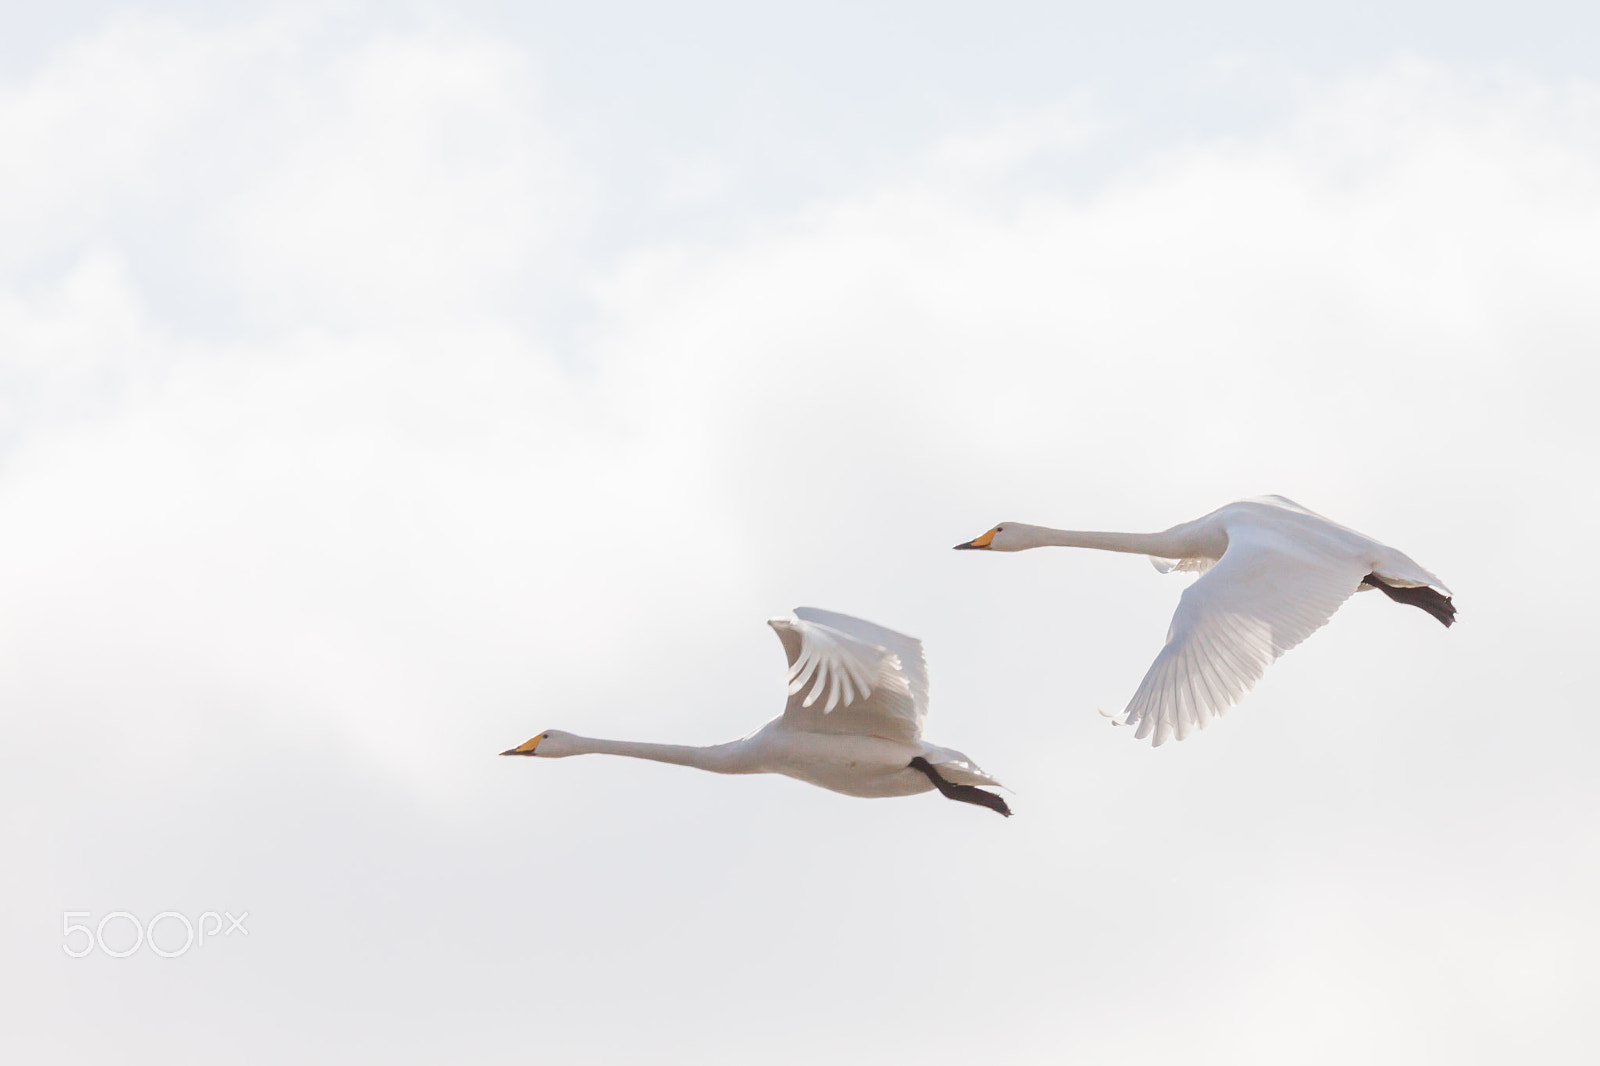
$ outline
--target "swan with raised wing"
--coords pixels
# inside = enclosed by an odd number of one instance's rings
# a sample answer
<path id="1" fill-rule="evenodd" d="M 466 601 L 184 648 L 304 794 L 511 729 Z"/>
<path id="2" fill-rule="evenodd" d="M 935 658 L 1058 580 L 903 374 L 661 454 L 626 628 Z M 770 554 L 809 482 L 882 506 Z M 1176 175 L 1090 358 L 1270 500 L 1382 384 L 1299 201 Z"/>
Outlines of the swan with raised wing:
<path id="1" fill-rule="evenodd" d="M 703 747 L 594 739 L 550 729 L 501 755 L 555 758 L 584 754 L 611 754 L 682 765 L 725 774 L 778 773 L 853 797 L 905 796 L 936 790 L 949 799 L 982 806 L 1008 817 L 1011 812 L 1003 797 L 982 787 L 998 784 L 962 753 L 927 743 L 920 737 L 928 706 L 928 680 L 920 641 L 851 616 L 812 608 L 797 608 L 792 616 L 770 619 L 788 657 L 789 698 L 784 713 L 741 740 Z"/>
<path id="2" fill-rule="evenodd" d="M 1340 605 L 1358 590 L 1377 589 L 1394 601 L 1420 608 L 1448 628 L 1457 614 L 1448 587 L 1406 555 L 1310 511 L 1281 496 L 1265 496 L 1229 504 L 1198 519 L 1152 534 L 1068 531 L 1007 521 L 955 548 L 962 550 L 1018 551 L 1043 546 L 1081 547 L 1148 555 L 1160 571 L 1200 571 L 1203 575 L 1184 591 L 1164 645 L 1126 709 L 1114 721 L 1136 726 L 1135 736 L 1158 745 L 1175 735 L 1180 741 L 1240 700 L 1275 659 L 1325 625 Z"/>

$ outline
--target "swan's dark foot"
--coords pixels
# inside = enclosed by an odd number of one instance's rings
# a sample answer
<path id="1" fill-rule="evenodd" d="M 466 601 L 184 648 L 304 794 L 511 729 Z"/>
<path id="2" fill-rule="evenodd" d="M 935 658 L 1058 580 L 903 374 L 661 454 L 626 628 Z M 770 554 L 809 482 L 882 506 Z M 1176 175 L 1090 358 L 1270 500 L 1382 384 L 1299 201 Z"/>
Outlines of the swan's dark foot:
<path id="1" fill-rule="evenodd" d="M 923 757 L 919 756 L 912 759 L 909 766 L 924 774 L 947 799 L 983 806 L 1009 818 L 1011 812 L 1003 797 L 974 786 L 957 784 L 948 781 Z"/>
<path id="2" fill-rule="evenodd" d="M 1451 598 L 1429 587 L 1400 587 L 1388 585 L 1375 575 L 1370 573 L 1362 579 L 1365 584 L 1377 589 L 1396 602 L 1412 605 L 1426 612 L 1448 627 L 1453 624 L 1456 612 Z"/>

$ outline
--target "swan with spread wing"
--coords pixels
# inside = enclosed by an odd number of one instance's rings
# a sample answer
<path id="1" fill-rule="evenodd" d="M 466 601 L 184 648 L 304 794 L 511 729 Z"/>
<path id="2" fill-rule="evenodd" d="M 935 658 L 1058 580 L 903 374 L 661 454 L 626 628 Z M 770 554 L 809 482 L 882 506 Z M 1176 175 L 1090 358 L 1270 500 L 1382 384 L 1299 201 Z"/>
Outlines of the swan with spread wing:
<path id="1" fill-rule="evenodd" d="M 1066 531 L 1012 522 L 1001 523 L 975 539 L 954 546 L 963 550 L 1017 551 L 1044 546 L 1081 547 L 1149 555 L 1159 571 L 1200 571 L 1203 575 L 1184 591 L 1164 645 L 1118 723 L 1136 726 L 1135 736 L 1158 745 L 1175 735 L 1180 741 L 1237 702 L 1275 659 L 1325 625 L 1340 605 L 1357 591 L 1377 589 L 1396 602 L 1417 607 L 1449 627 L 1457 614 L 1449 590 L 1436 576 L 1399 551 L 1331 521 L 1281 496 L 1266 496 L 1232 503 L 1198 519 L 1152 534 Z"/>
<path id="2" fill-rule="evenodd" d="M 1009 817 L 1011 811 L 1002 796 L 981 788 L 998 784 L 962 753 L 927 743 L 920 737 L 928 706 L 928 680 L 920 641 L 851 616 L 813 608 L 797 608 L 792 616 L 770 619 L 789 660 L 789 697 L 784 713 L 741 740 L 703 747 L 594 739 L 549 729 L 501 755 L 552 758 L 584 754 L 612 754 L 688 766 L 726 774 L 777 773 L 848 795 L 863 797 L 905 796 L 937 790 L 947 798 L 982 806 Z"/>

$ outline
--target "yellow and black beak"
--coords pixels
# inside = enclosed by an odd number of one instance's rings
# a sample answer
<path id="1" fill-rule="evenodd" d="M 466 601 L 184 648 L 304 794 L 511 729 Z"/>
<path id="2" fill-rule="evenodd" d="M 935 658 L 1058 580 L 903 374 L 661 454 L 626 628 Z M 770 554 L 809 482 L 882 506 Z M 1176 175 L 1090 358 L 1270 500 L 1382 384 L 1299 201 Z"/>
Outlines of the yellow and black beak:
<path id="1" fill-rule="evenodd" d="M 961 543 L 954 546 L 955 550 L 989 550 L 997 529 L 991 529 L 978 537 L 968 542 Z"/>
<path id="2" fill-rule="evenodd" d="M 499 753 L 503 756 L 520 755 L 530 756 L 535 754 L 538 745 L 543 738 L 543 734 L 532 738 L 521 745 Z"/>

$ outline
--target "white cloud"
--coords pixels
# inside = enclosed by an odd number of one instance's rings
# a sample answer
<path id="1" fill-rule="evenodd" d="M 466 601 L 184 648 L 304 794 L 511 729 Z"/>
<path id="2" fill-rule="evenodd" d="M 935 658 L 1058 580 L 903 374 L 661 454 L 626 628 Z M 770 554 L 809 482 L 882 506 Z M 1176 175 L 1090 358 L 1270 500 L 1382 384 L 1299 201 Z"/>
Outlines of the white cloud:
<path id="1" fill-rule="evenodd" d="M 232 29 L 202 32 L 168 23 L 123 19 L 62 54 L 29 83 L 0 94 L 0 135 L 16 163 L 0 173 L 0 223 L 8 233 L 0 264 L 23 282 L 96 242 L 118 241 L 139 255 L 148 285 L 187 289 L 268 330 L 320 321 L 334 326 L 515 308 L 531 283 L 561 276 L 560 259 L 592 209 L 566 150 L 543 125 L 525 58 L 509 46 L 463 30 L 419 35 L 377 34 L 345 47 L 323 21 L 294 16 L 264 19 Z"/>
<path id="2" fill-rule="evenodd" d="M 100 237 L 116 224 L 116 210 L 121 204 L 161 198 L 163 183 L 175 176 L 168 162 L 174 143 L 207 112 L 209 97 L 238 53 L 232 34 L 206 36 L 174 25 L 127 19 L 65 49 L 26 84 L 0 89 L 0 142 L 5 144 L 9 164 L 0 169 L 0 223 L 7 237 L 0 252 L 0 266 L 12 272 L 35 260 L 61 254 L 64 248 Z"/>
<path id="3" fill-rule="evenodd" d="M 267 121 L 266 134 L 281 150 L 224 213 L 236 242 L 231 251 L 246 294 L 286 320 L 361 315 L 392 321 L 446 309 L 452 313 L 513 301 L 518 286 L 555 273 L 550 260 L 558 239 L 579 229 L 590 209 L 558 142 L 541 127 L 526 66 L 514 50 L 482 39 L 379 38 L 291 80 Z"/>
<path id="4" fill-rule="evenodd" d="M 1162 1059 L 1397 1061 L 1506 1045 L 1534 1025 L 1552 1062 L 1574 1055 L 1583 1024 L 1560 998 L 1593 999 L 1591 893 L 1590 828 L 1569 814 L 1594 807 L 1580 620 L 1594 580 L 1544 577 L 1550 529 L 1587 544 L 1597 519 L 1585 465 L 1596 449 L 1589 404 L 1600 177 L 1590 88 L 1468 84 L 1413 66 L 1337 85 L 1268 137 L 1175 148 L 1088 190 L 1063 192 L 1027 169 L 1095 150 L 1059 108 L 925 155 L 901 177 L 717 244 L 636 249 L 596 271 L 563 228 L 592 208 L 517 51 L 469 34 L 372 36 L 338 48 L 301 24 L 213 34 L 127 23 L 64 55 L 0 103 L 0 126 L 43 146 L 4 179 L 23 201 L 0 300 L 0 374 L 11 392 L 0 484 L 0 700 L 13 712 L 2 781 L 19 903 L 39 920 L 6 950 L 56 961 L 52 908 L 170 906 L 172 893 L 233 892 L 265 923 L 236 970 L 208 959 L 203 990 L 177 971 L 74 969 L 14 988 L 37 1048 L 91 1004 L 135 1034 L 153 1036 L 170 1001 L 212 1012 L 192 1057 L 214 1057 L 248 1030 L 276 1049 L 288 1019 L 386 1057 L 526 1058 L 529 1010 L 551 1059 L 638 1057 L 640 1032 L 699 1060 L 931 1053 Z M 1179 585 L 1130 560 L 1069 554 L 977 559 L 947 549 L 998 519 L 1152 529 L 1251 491 L 1283 491 L 1408 550 L 1457 588 L 1463 622 L 1449 633 L 1361 597 L 1206 736 L 1152 754 L 1092 714 L 1125 698 L 1155 649 Z M 967 750 L 1018 790 L 1019 817 L 1000 826 L 924 801 L 855 803 L 780 781 L 734 781 L 602 760 L 508 767 L 491 753 L 544 727 L 685 741 L 725 740 L 778 709 L 780 653 L 760 619 L 801 601 L 861 612 L 926 638 L 935 682 L 932 738 Z M 244 311 L 204 330 L 158 295 L 145 226 L 178 224 L 160 269 Z M 593 297 L 593 324 L 565 339 L 519 311 L 518 293 L 561 286 Z M 38 116 L 130 131 L 101 158 Z M 204 144 L 219 144 L 217 169 L 189 172 Z"/>

